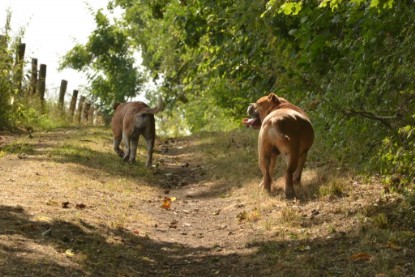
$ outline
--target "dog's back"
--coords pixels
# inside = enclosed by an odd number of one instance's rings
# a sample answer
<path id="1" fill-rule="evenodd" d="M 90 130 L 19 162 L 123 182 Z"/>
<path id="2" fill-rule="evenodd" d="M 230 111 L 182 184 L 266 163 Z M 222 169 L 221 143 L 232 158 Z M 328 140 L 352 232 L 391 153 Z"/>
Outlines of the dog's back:
<path id="1" fill-rule="evenodd" d="M 138 101 L 136 102 L 131 102 L 114 105 L 115 110 L 114 114 L 112 118 L 112 130 L 114 134 L 114 135 L 121 136 L 125 125 L 129 126 L 133 123 L 134 115 L 137 114 L 144 109 L 148 108 L 149 106 L 142 102 Z"/>

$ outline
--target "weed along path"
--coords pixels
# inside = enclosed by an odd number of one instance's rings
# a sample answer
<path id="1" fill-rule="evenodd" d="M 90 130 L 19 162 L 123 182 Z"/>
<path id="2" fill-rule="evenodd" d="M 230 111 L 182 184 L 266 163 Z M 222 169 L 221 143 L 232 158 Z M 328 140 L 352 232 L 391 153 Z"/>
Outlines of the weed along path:
<path id="1" fill-rule="evenodd" d="M 139 147 L 136 164 L 122 163 L 112 151 L 110 130 L 103 128 L 69 128 L 45 132 L 35 132 L 31 138 L 24 134 L 18 135 L 0 134 L 0 276 L 415 276 L 415 233 L 413 228 L 400 221 L 398 214 L 404 201 L 397 195 L 381 193 L 382 187 L 376 177 L 358 178 L 343 172 L 329 162 L 320 160 L 316 152 L 319 146 L 310 155 L 302 186 L 295 188 L 299 199 L 287 202 L 282 196 L 282 178 L 276 178 L 272 196 L 258 190 L 260 178 L 256 154 L 256 133 L 244 130 L 227 133 L 211 133 L 182 138 L 158 139 L 154 159 L 155 168 L 145 169 L 145 147 Z M 279 163 L 276 177 L 282 177 L 284 165 Z"/>

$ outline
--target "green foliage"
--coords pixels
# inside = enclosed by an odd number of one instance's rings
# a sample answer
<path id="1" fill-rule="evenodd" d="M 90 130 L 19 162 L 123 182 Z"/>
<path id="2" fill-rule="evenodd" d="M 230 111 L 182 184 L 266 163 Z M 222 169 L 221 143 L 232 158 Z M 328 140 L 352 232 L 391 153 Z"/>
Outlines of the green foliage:
<path id="1" fill-rule="evenodd" d="M 390 1 L 379 2 L 375 5 L 372 1 L 354 1 L 347 4 L 340 1 L 324 1 L 330 3 L 331 7 L 320 4 L 319 8 L 307 2 L 297 16 L 278 17 L 278 25 L 284 27 L 286 48 L 286 52 L 292 60 L 284 66 L 288 72 L 281 77 L 277 85 L 287 93 L 287 98 L 297 103 L 305 103 L 301 105 L 310 113 L 318 134 L 323 134 L 327 144 L 342 160 L 367 167 L 379 165 L 379 160 L 376 156 L 377 150 L 385 136 L 393 136 L 398 129 L 412 121 L 411 116 L 414 110 L 414 88 L 412 80 L 414 62 L 412 58 L 415 49 L 413 42 L 414 36 L 412 20 L 415 15 L 412 3 L 403 1 L 392 5 Z M 276 16 L 270 12 L 263 17 Z M 374 157 L 371 163 L 367 163 L 369 157 Z"/>
<path id="2" fill-rule="evenodd" d="M 88 41 L 85 45 L 79 44 L 75 45 L 65 56 L 61 62 L 60 68 L 71 68 L 85 72 L 91 82 L 90 92 L 96 98 L 103 108 L 103 110 L 108 110 L 115 102 L 122 102 L 132 97 L 136 96 L 144 80 L 142 75 L 135 64 L 134 52 L 130 45 L 128 36 L 125 30 L 120 27 L 116 22 L 112 23 L 108 17 L 100 9 L 95 16 L 96 28 L 89 37 Z"/>
<path id="3" fill-rule="evenodd" d="M 112 23 L 99 11 L 96 16 L 97 27 L 86 45 L 78 45 L 67 55 L 64 65 L 99 72 L 92 79 L 93 93 L 107 104 L 114 100 L 121 99 L 140 88 L 132 89 L 136 75 L 130 59 L 130 49 L 140 49 L 144 65 L 154 79 L 162 78 L 160 89 L 172 114 L 180 121 L 185 120 L 192 132 L 210 131 L 236 128 L 245 113 L 247 105 L 266 93 L 273 91 L 305 109 L 310 116 L 315 127 L 318 140 L 323 140 L 329 152 L 348 165 L 365 169 L 373 169 L 385 164 L 384 159 L 377 155 L 385 137 L 393 141 L 392 145 L 402 137 L 398 130 L 414 125 L 412 116 L 415 112 L 414 60 L 415 52 L 414 1 L 372 0 L 326 0 L 322 1 L 242 0 L 209 1 L 205 0 L 174 1 L 170 0 L 157 1 L 113 0 L 109 8 L 121 7 L 125 11 L 122 20 Z M 408 161 L 408 149 L 399 144 L 383 150 Z M 408 174 L 406 169 L 399 171 Z"/>
<path id="4" fill-rule="evenodd" d="M 398 132 L 399 137 L 389 137 L 384 139 L 382 148 L 381 149 L 381 156 L 383 172 L 386 177 L 386 182 L 392 190 L 403 191 L 415 185 L 415 126 L 407 125 L 407 126 L 400 128 Z"/>
<path id="5" fill-rule="evenodd" d="M 10 28 L 11 13 L 8 11 L 6 19 L 4 33 L 0 37 L 0 130 L 7 128 L 10 128 L 13 124 L 13 107 L 11 103 L 17 91 L 17 86 L 13 83 L 14 69 L 13 49 L 13 45 L 11 37 L 9 36 Z"/>
<path id="6" fill-rule="evenodd" d="M 46 102 L 42 105 L 38 99 L 31 97 L 26 97 L 18 100 L 20 101 L 14 105 L 15 125 L 19 126 L 23 126 L 43 130 L 48 130 L 68 126 L 69 123 L 65 114 L 63 114 L 58 104 L 50 102 Z"/>
<path id="7" fill-rule="evenodd" d="M 218 108 L 213 114 L 222 114 L 232 118 L 243 117 L 247 104 L 270 91 L 274 91 L 306 109 L 310 114 L 318 132 L 325 135 L 328 145 L 334 146 L 341 158 L 353 162 L 363 162 L 374 150 L 381 140 L 408 121 L 410 111 L 414 109 L 412 78 L 414 46 L 413 24 L 414 10 L 410 2 L 376 1 L 289 1 L 223 1 L 219 4 L 204 0 L 182 1 L 164 1 L 155 9 L 153 1 L 132 1 L 125 0 L 114 2 L 126 10 L 125 20 L 134 43 L 141 47 L 145 66 L 156 76 L 162 75 L 164 79 L 162 89 L 169 103 L 185 102 L 184 112 L 187 116 L 189 124 L 193 131 L 220 128 L 222 123 L 208 125 L 214 117 L 209 113 Z M 361 134 L 369 134 L 374 139 L 368 139 Z"/>

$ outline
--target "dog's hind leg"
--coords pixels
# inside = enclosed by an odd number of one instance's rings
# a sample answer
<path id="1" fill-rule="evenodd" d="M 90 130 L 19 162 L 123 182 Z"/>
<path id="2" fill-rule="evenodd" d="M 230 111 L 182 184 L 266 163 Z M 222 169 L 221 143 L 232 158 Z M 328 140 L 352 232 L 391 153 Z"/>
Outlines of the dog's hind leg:
<path id="1" fill-rule="evenodd" d="M 151 167 L 152 165 L 152 158 L 154 145 L 154 141 L 155 141 L 154 137 L 148 137 L 146 138 L 147 150 L 147 158 L 146 167 Z"/>
<path id="2" fill-rule="evenodd" d="M 273 174 L 274 170 L 275 170 L 276 160 L 278 156 L 280 153 L 278 149 L 276 148 L 274 148 L 272 152 L 270 165 L 269 168 L 270 174 Z"/>
<path id="3" fill-rule="evenodd" d="M 113 148 L 115 152 L 118 156 L 123 158 L 124 156 L 124 152 L 120 149 L 120 145 L 122 140 L 122 136 L 121 135 L 117 136 L 114 135 L 113 142 Z"/>
<path id="4" fill-rule="evenodd" d="M 147 149 L 147 156 L 146 167 L 151 167 L 152 165 L 152 161 L 153 151 L 155 140 L 155 125 L 154 116 L 152 115 L 148 115 L 144 117 L 143 118 L 142 123 L 143 123 L 145 127 L 142 131 L 142 133 L 141 133 L 146 141 Z"/>
<path id="5" fill-rule="evenodd" d="M 260 161 L 260 168 L 262 172 L 263 176 L 263 179 L 260 185 L 261 186 L 269 193 L 271 193 L 271 189 L 272 181 L 271 173 L 269 169 L 270 169 L 270 161 L 269 157 L 267 158 L 262 158 Z"/>
<path id="6" fill-rule="evenodd" d="M 306 159 L 307 155 L 307 151 L 303 153 L 302 154 L 298 159 L 298 162 L 297 167 L 295 171 L 293 176 L 293 180 L 294 184 L 300 184 L 301 182 L 302 173 Z"/>
<path id="7" fill-rule="evenodd" d="M 263 147 L 261 142 L 260 140 L 258 146 L 259 166 L 263 175 L 263 179 L 259 186 L 262 186 L 269 193 L 271 192 L 272 178 L 270 169 L 272 165 L 276 165 L 274 160 L 273 162 L 273 156 L 276 156 L 268 147 Z M 275 157 L 274 158 L 275 161 Z"/>
<path id="8" fill-rule="evenodd" d="M 128 161 L 130 154 L 130 139 L 128 135 L 124 132 L 123 133 L 123 139 L 125 146 L 125 148 L 126 152 L 125 152 L 123 157 L 123 161 Z"/>
<path id="9" fill-rule="evenodd" d="M 135 136 L 130 139 L 130 154 L 129 161 L 130 163 L 134 163 L 136 161 L 137 145 L 138 147 L 139 136 L 135 137 Z"/>
<path id="10" fill-rule="evenodd" d="M 296 170 L 298 163 L 298 158 L 297 153 L 290 153 L 287 157 L 287 167 L 285 175 L 285 187 L 284 189 L 286 198 L 288 199 L 292 199 L 296 196 L 295 195 L 293 184 L 293 175 L 295 170 Z"/>

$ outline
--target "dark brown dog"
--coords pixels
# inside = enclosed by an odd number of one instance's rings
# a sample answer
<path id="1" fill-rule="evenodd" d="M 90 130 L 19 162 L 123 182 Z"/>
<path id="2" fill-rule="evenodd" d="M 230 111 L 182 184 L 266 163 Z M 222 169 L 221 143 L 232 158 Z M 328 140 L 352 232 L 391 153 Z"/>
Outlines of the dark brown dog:
<path id="1" fill-rule="evenodd" d="M 146 104 L 142 102 L 135 102 L 123 103 L 115 106 L 115 111 L 112 120 L 113 142 L 114 151 L 125 161 L 134 162 L 136 158 L 136 153 L 139 137 L 141 135 L 145 138 L 148 152 L 146 166 L 151 168 L 152 164 L 152 159 L 155 137 L 155 122 L 154 115 L 161 110 L 163 104 L 161 98 L 159 98 L 159 102 L 156 108 L 151 108 Z M 121 141 L 123 141 L 125 146 L 126 152 L 124 153 L 120 148 Z"/>
<path id="2" fill-rule="evenodd" d="M 272 181 L 271 174 L 274 169 L 277 155 L 281 153 L 285 158 L 287 165 L 285 176 L 285 196 L 289 199 L 294 198 L 295 194 L 293 184 L 301 182 L 301 177 L 307 154 L 314 141 L 314 130 L 308 117 L 304 111 L 283 98 L 272 93 L 267 96 L 262 97 L 255 103 L 250 104 L 247 112 L 251 119 L 244 119 L 243 123 L 249 127 L 260 128 L 258 144 L 259 165 L 263 175 L 263 179 L 260 185 L 264 187 L 270 193 Z"/>

